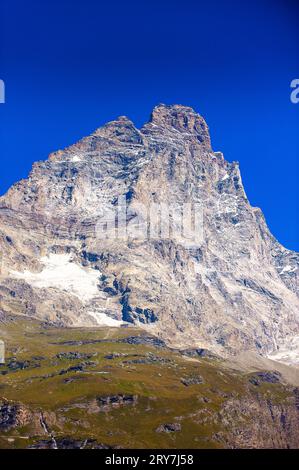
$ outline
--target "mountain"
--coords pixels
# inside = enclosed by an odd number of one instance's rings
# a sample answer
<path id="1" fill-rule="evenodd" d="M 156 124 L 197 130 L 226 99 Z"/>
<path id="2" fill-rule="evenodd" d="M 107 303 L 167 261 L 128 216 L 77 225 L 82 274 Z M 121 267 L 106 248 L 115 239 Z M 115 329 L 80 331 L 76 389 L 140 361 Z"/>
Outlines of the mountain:
<path id="1" fill-rule="evenodd" d="M 221 152 L 212 151 L 208 127 L 204 119 L 191 108 L 179 105 L 169 106 L 162 104 L 155 107 L 148 122 L 139 131 L 127 117 L 122 116 L 98 129 L 72 146 L 51 154 L 47 160 L 35 163 L 28 178 L 13 185 L 0 201 L 1 232 L 0 316 L 4 319 L 11 315 L 25 315 L 58 326 L 136 325 L 165 341 L 167 345 L 177 349 L 198 348 L 223 356 L 237 355 L 242 352 L 251 352 L 289 364 L 299 364 L 299 289 L 298 276 L 299 254 L 286 249 L 270 233 L 261 210 L 250 205 L 242 184 L 238 162 L 226 162 Z M 182 220 L 190 223 L 190 227 L 182 227 Z"/>

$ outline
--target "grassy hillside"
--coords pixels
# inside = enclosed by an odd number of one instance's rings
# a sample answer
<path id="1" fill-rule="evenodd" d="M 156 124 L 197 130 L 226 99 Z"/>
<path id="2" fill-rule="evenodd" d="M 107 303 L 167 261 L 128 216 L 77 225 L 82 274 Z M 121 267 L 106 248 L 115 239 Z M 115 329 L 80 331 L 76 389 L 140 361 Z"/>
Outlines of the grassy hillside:
<path id="1" fill-rule="evenodd" d="M 298 430 L 295 423 L 298 397 L 297 390 L 282 383 L 278 374 L 244 374 L 227 368 L 225 364 L 216 358 L 201 357 L 191 358 L 170 350 L 144 332 L 135 328 L 62 329 L 47 326 L 32 320 L 20 319 L 0 324 L 0 338 L 6 342 L 6 363 L 0 367 L 0 448 L 68 446 L 91 447 L 111 446 L 125 448 L 210 448 L 233 447 L 296 447 L 298 443 Z"/>

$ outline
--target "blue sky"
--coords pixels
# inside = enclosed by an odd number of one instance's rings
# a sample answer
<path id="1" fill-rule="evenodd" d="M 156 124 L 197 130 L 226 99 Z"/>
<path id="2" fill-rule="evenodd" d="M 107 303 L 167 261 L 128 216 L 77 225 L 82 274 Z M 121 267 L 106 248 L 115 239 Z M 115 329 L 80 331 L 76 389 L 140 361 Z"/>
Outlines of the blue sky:
<path id="1" fill-rule="evenodd" d="M 0 0 L 0 78 L 6 82 L 6 103 L 0 105 L 0 194 L 4 193 L 13 182 L 27 176 L 34 161 L 45 159 L 50 152 L 69 145 L 107 121 L 119 115 L 128 115 L 139 127 L 147 120 L 153 106 L 160 102 L 185 104 L 193 107 L 204 116 L 209 125 L 214 149 L 223 151 L 228 161 L 239 160 L 246 192 L 252 205 L 261 207 L 272 232 L 287 248 L 299 250 L 298 164 L 299 150 L 299 106 L 290 102 L 290 81 L 299 77 L 299 4 L 294 0 L 192 1 L 160 0 L 144 1 L 46 0 L 42 1 Z"/>

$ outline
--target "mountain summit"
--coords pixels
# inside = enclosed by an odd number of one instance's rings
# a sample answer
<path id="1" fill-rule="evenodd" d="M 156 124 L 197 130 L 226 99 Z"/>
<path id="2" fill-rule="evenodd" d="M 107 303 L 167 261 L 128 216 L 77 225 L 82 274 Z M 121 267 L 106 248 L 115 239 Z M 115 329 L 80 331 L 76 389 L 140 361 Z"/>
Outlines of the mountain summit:
<path id="1" fill-rule="evenodd" d="M 139 129 L 126 117 L 122 116 L 98 129 L 72 146 L 51 154 L 47 160 L 35 163 L 28 178 L 17 183 L 0 200 L 1 233 L 0 316 L 5 317 L 11 314 L 32 316 L 62 326 L 85 326 L 137 324 L 164 340 L 173 347 L 208 349 L 222 356 L 250 351 L 288 363 L 299 363 L 299 295 L 298 276 L 299 254 L 286 249 L 271 235 L 260 208 L 251 207 L 243 188 L 238 163 L 228 163 L 221 153 L 212 150 L 208 128 L 206 121 L 190 107 L 160 104 L 153 109 L 149 122 Z"/>
<path id="2" fill-rule="evenodd" d="M 187 135 L 194 136 L 197 140 L 203 144 L 209 149 L 211 150 L 210 138 L 207 124 L 203 118 L 195 112 L 192 108 L 180 105 L 168 105 L 160 104 L 154 108 L 151 115 L 150 124 L 160 127 L 162 130 L 176 130 Z"/>

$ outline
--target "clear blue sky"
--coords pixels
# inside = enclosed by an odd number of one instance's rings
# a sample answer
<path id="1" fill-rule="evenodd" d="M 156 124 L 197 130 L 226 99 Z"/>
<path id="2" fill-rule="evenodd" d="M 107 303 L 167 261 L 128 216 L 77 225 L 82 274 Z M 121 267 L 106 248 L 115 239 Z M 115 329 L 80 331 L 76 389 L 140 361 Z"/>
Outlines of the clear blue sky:
<path id="1" fill-rule="evenodd" d="M 214 149 L 223 151 L 227 160 L 239 160 L 246 192 L 252 204 L 261 207 L 273 234 L 288 248 L 299 250 L 298 160 L 299 156 L 299 106 L 290 102 L 290 81 L 299 77 L 299 6 L 296 0 L 182 1 L 161 1 L 42 0 L 0 0 L 0 78 L 6 82 L 6 104 L 0 106 L 0 145 L 1 165 L 0 194 L 4 193 L 13 182 L 27 175 L 34 161 L 45 159 L 50 152 L 71 144 L 105 122 L 119 115 L 128 115 L 138 127 L 147 120 L 153 106 L 160 102 L 190 105 L 206 118 L 209 125 Z"/>

